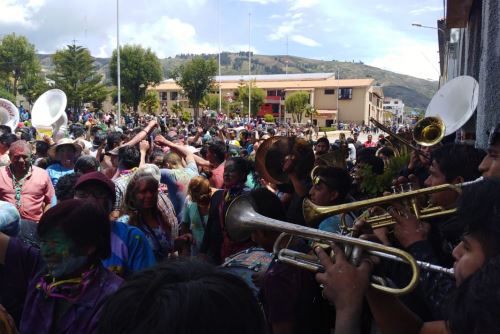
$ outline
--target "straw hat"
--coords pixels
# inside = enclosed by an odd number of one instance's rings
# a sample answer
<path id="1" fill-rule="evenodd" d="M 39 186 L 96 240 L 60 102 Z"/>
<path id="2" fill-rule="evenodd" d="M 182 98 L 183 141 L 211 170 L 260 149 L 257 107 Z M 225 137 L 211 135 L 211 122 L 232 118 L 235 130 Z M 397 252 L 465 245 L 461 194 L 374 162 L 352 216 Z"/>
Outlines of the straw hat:
<path id="1" fill-rule="evenodd" d="M 63 138 L 59 140 L 58 139 L 57 143 L 49 148 L 48 153 L 51 158 L 55 159 L 57 148 L 62 146 L 64 145 L 68 145 L 72 146 L 75 150 L 76 154 L 78 155 L 82 152 L 82 147 L 79 145 L 75 143 L 75 141 L 69 138 Z"/>

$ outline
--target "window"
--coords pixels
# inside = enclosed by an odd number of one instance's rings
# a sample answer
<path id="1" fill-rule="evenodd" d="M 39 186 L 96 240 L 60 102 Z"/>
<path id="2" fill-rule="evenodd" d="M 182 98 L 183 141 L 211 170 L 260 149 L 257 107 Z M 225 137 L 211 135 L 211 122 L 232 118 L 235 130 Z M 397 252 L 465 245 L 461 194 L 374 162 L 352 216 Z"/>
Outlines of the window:
<path id="1" fill-rule="evenodd" d="M 161 92 L 161 100 L 163 101 L 168 99 L 168 93 L 166 92 Z"/>
<path id="2" fill-rule="evenodd" d="M 340 88 L 339 99 L 352 99 L 352 88 Z"/>
<path id="3" fill-rule="evenodd" d="M 335 91 L 334 89 L 325 89 L 324 92 L 325 95 L 334 95 Z"/>
<path id="4" fill-rule="evenodd" d="M 171 100 L 175 100 L 174 101 L 178 99 L 178 92 L 171 92 L 170 97 L 171 95 Z"/>
<path id="5" fill-rule="evenodd" d="M 394 104 L 398 104 L 398 101 L 394 101 Z"/>
<path id="6" fill-rule="evenodd" d="M 276 94 L 276 90 L 268 90 L 267 92 L 267 96 L 277 96 Z"/>
<path id="7" fill-rule="evenodd" d="M 369 96 L 369 101 L 372 101 L 373 97 L 373 95 L 370 91 Z"/>

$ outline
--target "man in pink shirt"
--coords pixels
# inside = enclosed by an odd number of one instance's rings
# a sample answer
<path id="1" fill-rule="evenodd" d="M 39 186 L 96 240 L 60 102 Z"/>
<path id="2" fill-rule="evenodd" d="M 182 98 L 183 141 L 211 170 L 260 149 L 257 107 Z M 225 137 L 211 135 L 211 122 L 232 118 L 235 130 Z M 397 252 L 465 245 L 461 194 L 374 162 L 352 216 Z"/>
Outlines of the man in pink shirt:
<path id="1" fill-rule="evenodd" d="M 9 152 L 10 164 L 0 168 L 0 200 L 6 201 L 15 205 L 19 212 L 22 219 L 38 222 L 44 211 L 50 207 L 55 192 L 47 172 L 40 168 L 32 165 L 32 160 L 30 146 L 25 140 L 19 140 L 11 144 Z"/>
<path id="2" fill-rule="evenodd" d="M 376 143 L 372 141 L 372 135 L 368 135 L 367 139 L 368 140 L 364 142 L 363 145 L 366 148 L 373 148 L 377 146 L 377 144 Z"/>

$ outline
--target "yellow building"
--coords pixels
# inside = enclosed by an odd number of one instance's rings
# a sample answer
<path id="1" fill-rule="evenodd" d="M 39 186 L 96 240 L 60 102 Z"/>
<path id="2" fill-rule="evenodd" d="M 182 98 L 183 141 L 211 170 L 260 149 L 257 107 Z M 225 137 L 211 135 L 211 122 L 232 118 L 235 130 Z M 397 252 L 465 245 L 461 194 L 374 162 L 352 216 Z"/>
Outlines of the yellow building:
<path id="1" fill-rule="evenodd" d="M 374 79 L 369 78 L 363 79 L 335 79 L 334 73 L 311 73 L 307 74 L 297 74 L 226 76 L 216 77 L 217 93 L 219 82 L 221 88 L 223 99 L 232 100 L 234 92 L 242 82 L 255 81 L 255 86 L 266 91 L 267 95 L 265 103 L 261 108 L 260 114 L 271 113 L 276 117 L 281 116 L 284 121 L 292 121 L 292 115 L 286 112 L 284 100 L 292 93 L 298 91 L 305 91 L 309 93 L 311 106 L 315 108 L 317 112 L 313 119 L 313 123 L 319 126 L 331 126 L 338 121 L 343 122 L 367 123 L 371 116 L 383 122 L 383 91 L 381 87 L 374 85 Z M 170 111 L 172 105 L 178 103 L 187 106 L 187 100 L 183 95 L 182 88 L 171 79 L 162 82 L 154 88 L 159 94 L 161 103 L 162 112 Z M 309 120 L 302 117 L 303 124 Z"/>

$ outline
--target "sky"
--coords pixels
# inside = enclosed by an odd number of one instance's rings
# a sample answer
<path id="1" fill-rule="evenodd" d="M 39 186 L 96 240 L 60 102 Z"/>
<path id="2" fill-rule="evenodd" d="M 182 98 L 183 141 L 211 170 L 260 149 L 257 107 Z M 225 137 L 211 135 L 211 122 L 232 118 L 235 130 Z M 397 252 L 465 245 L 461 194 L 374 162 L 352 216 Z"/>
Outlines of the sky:
<path id="1" fill-rule="evenodd" d="M 437 29 L 413 27 L 412 22 L 436 28 L 436 21 L 444 16 L 442 0 L 176 0 L 119 0 L 119 20 L 120 44 L 138 44 L 152 49 L 160 59 L 182 53 L 216 53 L 220 50 L 233 52 L 251 50 L 258 54 L 271 55 L 288 55 L 325 60 L 358 61 L 381 68 L 426 79 L 437 80 L 439 76 Z M 52 53 L 74 42 L 87 47 L 95 57 L 110 57 L 117 44 L 117 0 L 0 0 L 0 36 L 13 32 L 27 37 L 40 53 Z"/>

